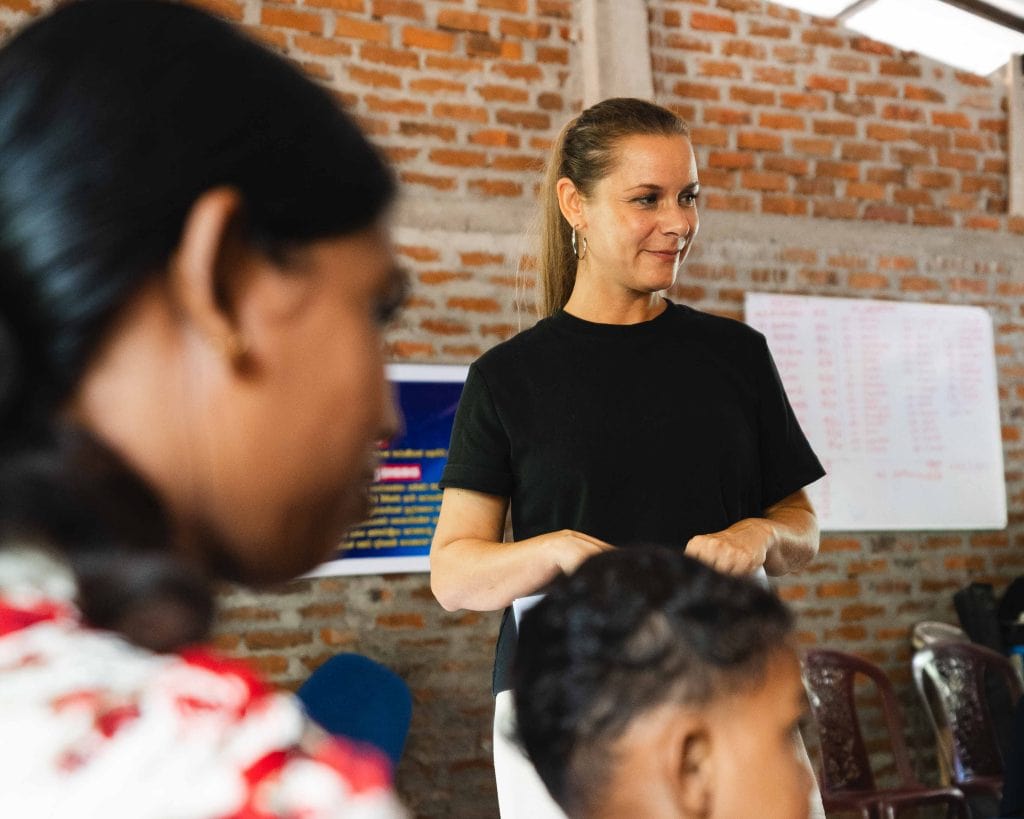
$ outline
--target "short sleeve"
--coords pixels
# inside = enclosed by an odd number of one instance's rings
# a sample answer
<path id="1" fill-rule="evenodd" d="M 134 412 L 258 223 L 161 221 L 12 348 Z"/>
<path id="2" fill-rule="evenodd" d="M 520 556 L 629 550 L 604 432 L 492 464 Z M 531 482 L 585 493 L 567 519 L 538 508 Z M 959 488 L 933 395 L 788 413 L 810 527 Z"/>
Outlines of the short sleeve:
<path id="1" fill-rule="evenodd" d="M 761 507 L 767 508 L 825 475 L 825 471 L 810 445 L 793 411 L 764 337 L 758 333 L 757 385 L 759 401 L 758 407 L 759 451 L 761 470 Z"/>
<path id="2" fill-rule="evenodd" d="M 511 449 L 509 437 L 501 420 L 485 378 L 475 363 L 470 367 L 454 421 L 447 462 L 440 483 L 441 488 L 462 488 L 507 497 L 511 495 L 513 484 L 510 453 Z"/>

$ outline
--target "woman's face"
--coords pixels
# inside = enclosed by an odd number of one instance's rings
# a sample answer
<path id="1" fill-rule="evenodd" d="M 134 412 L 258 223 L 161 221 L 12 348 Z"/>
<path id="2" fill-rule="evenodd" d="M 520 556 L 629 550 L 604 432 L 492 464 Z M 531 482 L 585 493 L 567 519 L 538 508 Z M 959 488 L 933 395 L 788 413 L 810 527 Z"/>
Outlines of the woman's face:
<path id="1" fill-rule="evenodd" d="M 368 487 L 374 472 L 378 443 L 394 435 L 400 424 L 391 389 L 384 376 L 383 329 L 404 295 L 405 279 L 396 270 L 385 229 L 377 227 L 341 238 L 317 241 L 290 254 L 282 269 L 255 272 L 241 286 L 238 321 L 251 347 L 246 350 L 239 375 L 223 390 L 216 405 L 207 407 L 209 436 L 196 442 L 207 450 L 198 484 L 207 486 L 208 498 L 197 502 L 211 522 L 223 533 L 229 559 L 249 581 L 274 580 L 299 574 L 326 558 L 340 541 L 346 528 L 368 516 Z"/>
<path id="2" fill-rule="evenodd" d="M 649 293 L 667 289 L 674 283 L 679 268 L 688 253 L 699 227 L 697 202 L 699 185 L 694 154 L 688 139 L 682 136 L 635 135 L 621 139 L 616 149 L 617 160 L 610 173 L 596 184 L 590 196 L 581 201 L 583 232 L 588 247 L 580 268 L 605 283 L 634 292 Z"/>

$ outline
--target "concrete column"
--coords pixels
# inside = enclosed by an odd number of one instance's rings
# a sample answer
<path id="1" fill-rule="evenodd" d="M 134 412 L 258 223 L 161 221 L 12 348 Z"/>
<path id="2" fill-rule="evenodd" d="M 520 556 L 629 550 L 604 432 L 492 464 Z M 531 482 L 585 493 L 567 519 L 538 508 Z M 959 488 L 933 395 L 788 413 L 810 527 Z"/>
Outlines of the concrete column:
<path id="1" fill-rule="evenodd" d="M 583 78 L 583 100 L 585 108 L 608 97 L 629 96 L 651 99 L 653 95 L 653 82 L 651 62 L 647 4 L 645 0 L 581 0 L 581 59 Z"/>
<path id="2" fill-rule="evenodd" d="M 1013 215 L 1024 215 L 1024 54 L 1011 55 L 1007 68 L 1008 78 L 1008 135 L 1009 167 L 1009 213 Z"/>

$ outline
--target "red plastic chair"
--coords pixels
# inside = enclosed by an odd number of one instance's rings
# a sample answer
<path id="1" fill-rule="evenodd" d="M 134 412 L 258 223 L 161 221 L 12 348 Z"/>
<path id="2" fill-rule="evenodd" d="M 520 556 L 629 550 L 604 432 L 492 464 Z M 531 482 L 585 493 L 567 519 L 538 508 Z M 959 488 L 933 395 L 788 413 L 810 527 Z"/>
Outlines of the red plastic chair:
<path id="1" fill-rule="evenodd" d="M 1012 665 L 1003 655 L 974 643 L 948 642 L 923 648 L 915 653 L 912 664 L 916 686 L 936 734 L 944 768 L 953 784 L 966 793 L 987 793 L 999 799 L 1002 792 L 1004 765 L 996 723 L 989 704 L 987 678 L 1005 683 L 1010 706 L 1021 698 L 1021 686 Z"/>
<path id="2" fill-rule="evenodd" d="M 970 819 L 964 793 L 954 787 L 927 787 L 914 777 L 904 739 L 904 726 L 890 680 L 878 666 L 847 653 L 823 649 L 810 649 L 804 655 L 803 678 L 818 731 L 821 750 L 820 786 L 825 810 L 856 811 L 865 819 L 895 819 L 904 808 L 945 803 L 948 816 Z M 860 727 L 854 693 L 854 679 L 859 673 L 874 683 L 880 696 L 899 783 L 894 788 L 881 788 L 877 785 Z"/>

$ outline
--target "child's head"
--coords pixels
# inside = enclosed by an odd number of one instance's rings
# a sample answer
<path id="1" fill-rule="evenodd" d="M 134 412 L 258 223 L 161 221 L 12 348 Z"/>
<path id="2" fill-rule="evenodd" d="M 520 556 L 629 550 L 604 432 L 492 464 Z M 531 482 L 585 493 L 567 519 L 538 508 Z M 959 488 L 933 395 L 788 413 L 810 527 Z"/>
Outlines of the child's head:
<path id="1" fill-rule="evenodd" d="M 770 816 L 774 819 L 805 819 L 811 779 L 797 752 L 797 727 L 805 707 L 797 656 L 788 640 L 793 620 L 782 601 L 752 580 L 722 575 L 677 550 L 639 548 L 602 553 L 587 561 L 575 574 L 559 579 L 545 598 L 523 618 L 513 679 L 520 740 L 553 797 L 572 817 L 641 816 L 652 818 Z"/>

